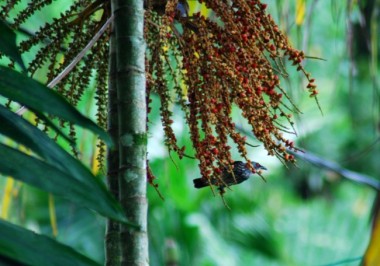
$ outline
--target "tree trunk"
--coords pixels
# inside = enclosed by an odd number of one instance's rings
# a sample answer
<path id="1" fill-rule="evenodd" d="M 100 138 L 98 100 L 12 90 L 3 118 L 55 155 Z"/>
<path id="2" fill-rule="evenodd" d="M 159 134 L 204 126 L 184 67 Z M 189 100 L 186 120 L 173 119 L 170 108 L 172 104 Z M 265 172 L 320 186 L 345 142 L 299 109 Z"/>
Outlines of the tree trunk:
<path id="1" fill-rule="evenodd" d="M 139 0 L 112 0 L 112 12 L 114 16 L 114 21 L 117 77 L 116 78 L 118 113 L 119 137 L 119 198 L 128 219 L 132 223 L 138 225 L 138 229 L 125 225 L 121 225 L 120 229 L 121 265 L 131 266 L 138 265 L 149 265 L 147 229 L 146 171 L 146 159 L 147 141 L 146 124 L 145 61 L 145 43 L 143 33 L 144 16 L 143 1 Z"/>
<path id="2" fill-rule="evenodd" d="M 110 191 L 117 200 L 119 197 L 119 177 L 118 173 L 119 165 L 119 136 L 117 96 L 116 77 L 116 58 L 115 35 L 113 27 L 112 28 L 109 51 L 109 72 L 108 95 L 108 126 L 107 130 L 116 145 L 113 149 L 109 149 L 107 153 L 107 167 L 108 171 L 107 176 L 107 184 Z M 108 218 L 107 224 L 105 242 L 105 266 L 119 266 L 121 257 L 120 252 L 120 240 L 119 223 Z"/>

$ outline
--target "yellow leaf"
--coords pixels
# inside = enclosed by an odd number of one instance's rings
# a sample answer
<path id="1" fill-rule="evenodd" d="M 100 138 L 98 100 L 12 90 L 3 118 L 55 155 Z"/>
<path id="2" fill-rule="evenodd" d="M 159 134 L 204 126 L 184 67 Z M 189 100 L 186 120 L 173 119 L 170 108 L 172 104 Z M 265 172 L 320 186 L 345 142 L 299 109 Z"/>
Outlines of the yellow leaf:
<path id="1" fill-rule="evenodd" d="M 7 178 L 2 201 L 1 212 L 1 218 L 6 220 L 8 218 L 9 214 L 9 207 L 11 203 L 12 198 L 12 194 L 14 183 L 14 179 L 10 178 Z"/>
<path id="2" fill-rule="evenodd" d="M 58 233 L 57 224 L 56 214 L 55 207 L 54 198 L 52 194 L 50 192 L 49 195 L 49 210 L 50 222 L 54 238 L 55 237 L 56 237 Z"/>
<path id="3" fill-rule="evenodd" d="M 100 153 L 100 150 L 98 145 L 95 145 L 96 147 L 92 157 L 92 162 L 91 166 L 92 164 L 91 170 L 94 175 L 96 175 L 99 171 L 101 169 L 101 165 L 99 163 L 98 157 Z"/>
<path id="4" fill-rule="evenodd" d="M 374 215 L 373 220 L 371 237 L 369 245 L 365 253 L 363 261 L 363 266 L 379 266 L 380 264 L 380 208 L 380 194 L 378 194 L 374 205 Z"/>
<path id="5" fill-rule="evenodd" d="M 192 16 L 194 13 L 201 12 L 201 15 L 205 17 L 209 17 L 211 14 L 211 10 L 207 8 L 205 4 L 203 3 L 201 4 L 197 1 L 189 1 L 189 16 Z"/>
<path id="6" fill-rule="evenodd" d="M 306 1 L 304 0 L 297 0 L 296 5 L 296 17 L 295 22 L 298 26 L 303 24 L 305 18 L 306 6 Z"/>

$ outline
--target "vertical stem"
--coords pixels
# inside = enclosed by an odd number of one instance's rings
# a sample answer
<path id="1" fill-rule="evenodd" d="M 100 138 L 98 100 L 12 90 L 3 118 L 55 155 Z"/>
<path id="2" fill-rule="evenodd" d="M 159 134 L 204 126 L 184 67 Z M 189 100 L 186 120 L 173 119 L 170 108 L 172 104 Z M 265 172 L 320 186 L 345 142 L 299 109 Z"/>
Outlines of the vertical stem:
<path id="1" fill-rule="evenodd" d="M 114 16 L 114 21 L 116 44 L 116 54 L 117 77 L 116 83 L 118 100 L 119 134 L 119 198 L 127 217 L 130 222 L 139 225 L 138 229 L 124 225 L 120 227 L 121 255 L 121 265 L 131 266 L 138 265 L 149 265 L 147 229 L 146 171 L 146 157 L 147 143 L 146 124 L 145 59 L 145 42 L 143 36 L 144 12 L 142 0 L 112 0 L 112 12 Z"/>
<path id="2" fill-rule="evenodd" d="M 108 95 L 108 126 L 107 131 L 112 138 L 115 144 L 114 149 L 108 150 L 107 157 L 107 167 L 108 171 L 107 176 L 107 183 L 110 191 L 117 200 L 119 197 L 119 178 L 118 174 L 119 166 L 119 144 L 118 119 L 117 96 L 116 77 L 117 79 L 116 66 L 116 58 L 115 35 L 113 28 L 112 27 L 109 52 L 109 72 Z M 121 256 L 120 255 L 120 240 L 119 223 L 108 218 L 106 230 L 105 245 L 105 266 L 116 266 L 120 265 Z"/>

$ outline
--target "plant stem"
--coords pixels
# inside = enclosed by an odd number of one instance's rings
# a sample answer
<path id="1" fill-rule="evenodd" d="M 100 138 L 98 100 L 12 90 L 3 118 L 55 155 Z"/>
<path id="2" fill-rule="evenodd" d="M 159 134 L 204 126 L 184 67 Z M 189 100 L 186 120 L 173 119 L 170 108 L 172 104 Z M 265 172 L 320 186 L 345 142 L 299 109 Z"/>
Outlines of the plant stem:
<path id="1" fill-rule="evenodd" d="M 143 34 L 144 15 L 143 0 L 112 0 L 112 12 L 114 16 L 114 23 L 116 46 L 116 57 L 117 77 L 116 82 L 118 101 L 119 135 L 119 198 L 127 217 L 130 222 L 139 225 L 138 230 L 127 225 L 121 225 L 120 231 L 121 251 L 121 265 L 149 265 L 147 229 L 146 171 L 147 134 L 146 129 L 146 102 L 145 53 L 146 46 Z"/>
<path id="2" fill-rule="evenodd" d="M 115 34 L 112 28 L 110 41 L 109 56 L 109 70 L 108 93 L 108 127 L 107 129 L 108 133 L 114 141 L 115 145 L 114 149 L 108 149 L 107 156 L 107 167 L 108 171 L 107 176 L 107 184 L 110 191 L 117 200 L 119 197 L 119 176 L 118 172 L 119 166 L 119 133 L 117 99 L 117 94 L 116 79 L 117 75 L 116 70 L 116 57 Z M 120 226 L 118 222 L 108 219 L 107 223 L 105 241 L 105 266 L 116 266 L 120 265 L 121 256 L 120 253 Z"/>

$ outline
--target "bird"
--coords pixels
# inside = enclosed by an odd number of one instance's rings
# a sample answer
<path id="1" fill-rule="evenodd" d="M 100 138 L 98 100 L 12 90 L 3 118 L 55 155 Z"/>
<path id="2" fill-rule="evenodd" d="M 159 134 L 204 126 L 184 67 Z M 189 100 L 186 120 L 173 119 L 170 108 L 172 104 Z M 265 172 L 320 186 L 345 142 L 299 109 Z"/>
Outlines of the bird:
<path id="1" fill-rule="evenodd" d="M 187 1 L 188 0 L 178 0 L 174 16 L 174 22 L 179 23 L 184 27 L 196 33 L 198 32 L 198 28 L 196 24 L 191 21 L 191 16 L 189 16 L 189 5 Z M 144 3 L 144 8 L 148 8 L 150 7 L 156 12 L 160 15 L 164 15 L 165 13 L 166 6 L 167 2 L 167 0 L 145 0 Z M 174 26 L 174 24 L 171 26 L 175 34 L 176 35 L 180 36 L 181 34 L 180 35 L 178 31 Z"/>
<path id="2" fill-rule="evenodd" d="M 184 0 L 180 0 L 177 5 L 176 8 L 176 17 L 185 18 L 189 16 L 189 6 L 188 2 Z"/>
<path id="3" fill-rule="evenodd" d="M 198 32 L 198 26 L 196 26 L 196 24 L 190 20 L 189 11 L 189 5 L 187 1 L 185 0 L 179 0 L 177 5 L 176 8 L 176 13 L 175 17 L 177 21 L 178 21 L 185 27 L 196 33 Z"/>
<path id="4" fill-rule="evenodd" d="M 144 8 L 146 9 L 150 7 L 156 12 L 160 15 L 164 15 L 167 3 L 167 0 L 144 0 Z M 176 7 L 176 12 L 175 17 L 178 18 L 184 18 L 189 16 L 189 5 L 186 0 L 179 0 Z"/>
<path id="5" fill-rule="evenodd" d="M 238 184 L 243 182 L 247 180 L 253 172 L 249 169 L 245 163 L 241 161 L 236 161 L 232 164 L 233 168 L 233 174 L 226 168 L 222 171 L 221 176 L 223 182 L 220 186 L 221 181 L 217 179 L 212 179 L 209 181 L 204 178 L 197 178 L 193 180 L 194 186 L 197 189 L 209 186 L 211 181 L 211 185 L 219 185 L 219 188 L 222 189 L 226 186 L 230 186 Z M 253 167 L 257 170 L 267 170 L 267 168 L 256 162 L 252 162 Z"/>

